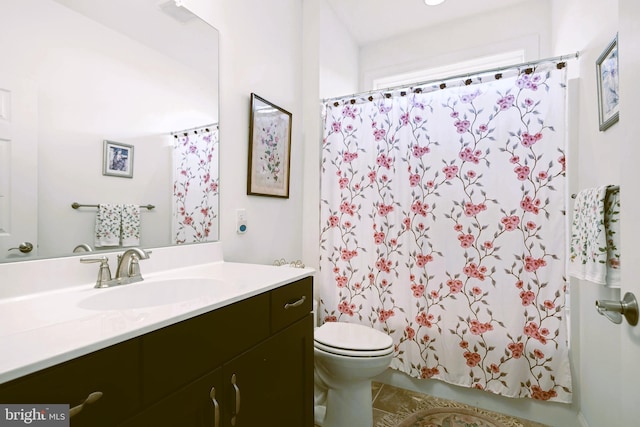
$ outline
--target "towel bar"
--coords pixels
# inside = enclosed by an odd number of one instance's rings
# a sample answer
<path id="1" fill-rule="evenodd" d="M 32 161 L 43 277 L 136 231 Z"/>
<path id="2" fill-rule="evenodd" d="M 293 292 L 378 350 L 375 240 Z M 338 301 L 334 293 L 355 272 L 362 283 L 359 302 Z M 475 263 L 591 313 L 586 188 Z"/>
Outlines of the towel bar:
<path id="1" fill-rule="evenodd" d="M 608 188 L 608 189 L 613 191 L 621 189 L 620 188 L 620 187 L 616 185 L 610 185 Z M 571 193 L 571 198 L 574 199 L 578 196 L 576 195 L 578 194 L 574 193 L 572 195 Z"/>
<path id="2" fill-rule="evenodd" d="M 100 206 L 97 204 L 80 204 L 76 202 L 74 202 L 70 205 L 73 209 L 77 209 L 81 207 L 93 207 L 97 208 Z M 151 210 L 155 208 L 155 206 L 150 204 L 146 204 L 148 205 L 141 205 L 138 207 L 150 210 Z"/>

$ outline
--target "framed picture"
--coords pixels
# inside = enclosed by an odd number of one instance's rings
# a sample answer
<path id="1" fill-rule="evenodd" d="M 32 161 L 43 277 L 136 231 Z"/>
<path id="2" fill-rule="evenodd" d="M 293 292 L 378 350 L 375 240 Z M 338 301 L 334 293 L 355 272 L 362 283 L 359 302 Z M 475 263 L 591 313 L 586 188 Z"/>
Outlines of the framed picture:
<path id="1" fill-rule="evenodd" d="M 130 145 L 106 140 L 103 143 L 103 175 L 129 178 L 133 177 L 134 146 Z"/>
<path id="2" fill-rule="evenodd" d="M 618 51 L 618 40 L 617 36 L 614 38 L 596 61 L 598 98 L 599 122 L 599 128 L 602 132 L 607 129 L 619 120 L 619 74 Z"/>
<path id="3" fill-rule="evenodd" d="M 253 195 L 289 198 L 290 164 L 292 114 L 281 108 L 252 93 L 251 99 L 248 168 L 247 195 Z"/>

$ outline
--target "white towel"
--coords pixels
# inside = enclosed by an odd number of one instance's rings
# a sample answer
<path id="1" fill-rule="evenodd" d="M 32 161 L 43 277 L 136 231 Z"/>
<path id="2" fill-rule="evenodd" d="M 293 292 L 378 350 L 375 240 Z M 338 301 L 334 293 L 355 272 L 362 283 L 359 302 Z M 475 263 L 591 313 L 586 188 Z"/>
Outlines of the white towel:
<path id="1" fill-rule="evenodd" d="M 95 227 L 95 240 L 94 242 L 96 247 L 113 246 L 120 246 L 122 205 L 100 204 L 97 211 Z"/>
<path id="2" fill-rule="evenodd" d="M 596 188 L 583 190 L 578 193 L 575 202 L 571 238 L 570 251 L 569 274 L 577 278 L 600 284 L 612 286 L 619 286 L 619 202 L 618 192 L 608 191 L 608 185 Z"/>
<path id="3" fill-rule="evenodd" d="M 122 206 L 122 224 L 121 228 L 122 232 L 122 246 L 126 247 L 133 246 L 138 246 L 140 243 L 140 209 L 138 205 L 126 204 Z"/>

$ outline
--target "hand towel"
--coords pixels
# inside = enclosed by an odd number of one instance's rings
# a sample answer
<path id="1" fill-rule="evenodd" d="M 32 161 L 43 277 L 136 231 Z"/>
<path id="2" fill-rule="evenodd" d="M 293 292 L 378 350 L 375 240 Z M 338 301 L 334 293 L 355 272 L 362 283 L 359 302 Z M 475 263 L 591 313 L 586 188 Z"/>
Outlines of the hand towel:
<path id="1" fill-rule="evenodd" d="M 95 226 L 95 236 L 94 243 L 96 247 L 113 246 L 120 246 L 121 226 L 121 205 L 105 204 L 99 204 L 97 212 Z"/>
<path id="2" fill-rule="evenodd" d="M 581 190 L 576 197 L 574 208 L 570 247 L 569 274 L 577 278 L 605 285 L 616 285 L 610 281 L 619 282 L 619 257 L 617 241 L 619 237 L 619 207 L 619 199 L 610 194 L 607 186 Z"/>
<path id="3" fill-rule="evenodd" d="M 126 247 L 133 246 L 139 246 L 140 242 L 140 210 L 139 206 L 131 204 L 122 205 L 122 236 L 121 234 L 122 242 L 122 246 Z"/>
<path id="4" fill-rule="evenodd" d="M 620 194 L 619 187 L 613 190 L 609 189 L 605 199 L 605 230 L 607 242 L 607 276 L 606 281 L 608 287 L 619 288 L 621 284 L 620 261 Z"/>

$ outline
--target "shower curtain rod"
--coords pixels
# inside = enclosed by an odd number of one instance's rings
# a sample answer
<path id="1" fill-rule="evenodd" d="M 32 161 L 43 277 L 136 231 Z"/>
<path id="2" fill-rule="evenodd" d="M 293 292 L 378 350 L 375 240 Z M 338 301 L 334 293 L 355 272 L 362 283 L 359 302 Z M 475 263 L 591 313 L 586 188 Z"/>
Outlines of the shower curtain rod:
<path id="1" fill-rule="evenodd" d="M 402 89 L 417 88 L 437 83 L 442 83 L 463 78 L 467 78 L 482 74 L 495 73 L 511 69 L 534 66 L 542 63 L 561 62 L 567 60 L 575 59 L 579 57 L 579 50 L 573 54 L 564 55 L 516 64 L 478 71 L 471 73 L 460 74 L 449 77 L 408 84 L 400 85 L 387 88 L 383 88 L 347 95 L 336 97 L 321 99 L 322 104 L 353 98 L 364 97 L 372 94 L 397 91 Z"/>
<path id="2" fill-rule="evenodd" d="M 207 124 L 191 128 L 178 131 L 174 131 L 170 132 L 170 135 L 176 136 L 179 134 L 187 133 L 191 131 L 198 130 L 205 128 L 211 127 L 218 126 L 218 123 L 214 123 L 210 124 Z"/>

